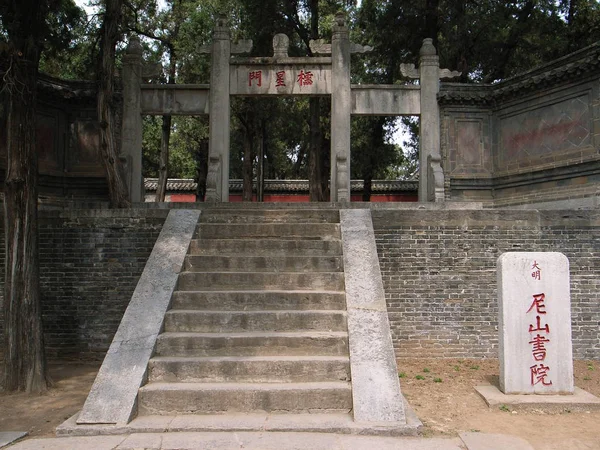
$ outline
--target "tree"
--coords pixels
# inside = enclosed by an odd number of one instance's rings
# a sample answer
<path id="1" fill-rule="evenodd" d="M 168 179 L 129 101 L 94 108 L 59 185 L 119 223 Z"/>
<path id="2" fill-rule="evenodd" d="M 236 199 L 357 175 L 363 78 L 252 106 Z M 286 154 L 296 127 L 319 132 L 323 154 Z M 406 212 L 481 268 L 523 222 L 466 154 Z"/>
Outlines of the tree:
<path id="1" fill-rule="evenodd" d="M 130 206 L 129 193 L 123 171 L 123 167 L 119 157 L 115 135 L 115 112 L 114 81 L 116 45 L 120 37 L 120 27 L 122 19 L 122 8 L 123 0 L 105 0 L 105 7 L 101 30 L 101 54 L 98 71 L 98 99 L 97 106 L 98 120 L 100 124 L 100 152 L 106 171 L 110 203 L 112 208 L 124 208 Z"/>
<path id="2" fill-rule="evenodd" d="M 175 42 L 178 37 L 181 24 L 184 18 L 184 0 L 170 0 L 170 10 L 157 12 L 155 2 L 150 9 L 156 16 L 155 21 L 146 14 L 142 17 L 141 25 L 138 15 L 139 10 L 134 10 L 135 22 L 129 25 L 129 29 L 141 35 L 157 41 L 162 48 L 168 55 L 168 66 L 167 83 L 174 85 L 176 81 L 177 55 L 175 47 Z M 169 172 L 169 151 L 172 123 L 172 116 L 165 113 L 162 117 L 162 127 L 158 174 L 158 180 L 155 201 L 164 203 Z M 156 24 L 159 29 L 155 32 Z"/>
<path id="3" fill-rule="evenodd" d="M 36 125 L 37 77 L 40 54 L 45 40 L 50 34 L 49 22 L 52 14 L 57 12 L 62 2 L 58 0 L 8 0 L 0 5 L 0 17 L 8 40 L 2 49 L 3 96 L 7 103 L 7 167 L 4 188 L 4 210 L 6 249 L 4 297 L 5 335 L 4 387 L 6 391 L 25 391 L 29 393 L 40 393 L 47 390 L 50 382 L 46 367 L 40 303 L 37 219 L 37 182 Z"/>

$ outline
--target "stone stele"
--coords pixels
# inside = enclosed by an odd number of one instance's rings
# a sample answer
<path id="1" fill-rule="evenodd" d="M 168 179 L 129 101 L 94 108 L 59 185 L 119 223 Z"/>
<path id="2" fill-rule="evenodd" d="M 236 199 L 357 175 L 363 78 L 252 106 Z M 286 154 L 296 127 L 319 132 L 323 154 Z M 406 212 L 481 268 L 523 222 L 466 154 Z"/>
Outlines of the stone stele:
<path id="1" fill-rule="evenodd" d="M 506 394 L 572 394 L 574 390 L 571 333 L 569 262 L 565 255 L 555 252 L 509 252 L 501 255 L 498 260 L 499 338 L 500 380 L 500 390 Z"/>

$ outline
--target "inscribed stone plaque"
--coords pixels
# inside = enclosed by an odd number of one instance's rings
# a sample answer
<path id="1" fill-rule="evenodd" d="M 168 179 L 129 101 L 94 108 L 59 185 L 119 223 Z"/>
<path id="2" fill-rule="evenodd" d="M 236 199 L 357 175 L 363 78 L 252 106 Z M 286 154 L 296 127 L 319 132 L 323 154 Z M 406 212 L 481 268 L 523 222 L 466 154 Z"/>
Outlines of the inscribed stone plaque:
<path id="1" fill-rule="evenodd" d="M 331 95 L 331 67 L 324 65 L 290 65 L 247 65 L 231 66 L 230 81 L 231 95 L 243 95 L 247 96 L 260 95 Z"/>
<path id="2" fill-rule="evenodd" d="M 569 269 L 568 259 L 563 254 L 554 252 L 511 252 L 502 254 L 498 260 L 499 336 L 500 380 L 500 390 L 506 394 L 572 394 L 574 389 L 572 356 Z"/>

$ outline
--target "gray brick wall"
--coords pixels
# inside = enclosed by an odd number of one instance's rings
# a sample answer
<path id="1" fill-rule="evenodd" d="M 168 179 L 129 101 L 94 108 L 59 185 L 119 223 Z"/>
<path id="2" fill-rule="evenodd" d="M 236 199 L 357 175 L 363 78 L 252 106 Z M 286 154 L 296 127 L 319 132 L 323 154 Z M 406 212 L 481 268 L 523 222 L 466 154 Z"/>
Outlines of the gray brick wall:
<path id="1" fill-rule="evenodd" d="M 394 345 L 398 357 L 497 357 L 497 319 L 496 260 L 501 253 L 509 251 L 560 251 L 570 259 L 573 345 L 574 357 L 600 359 L 600 211 L 586 211 L 524 212 L 508 211 L 373 211 L 373 219 Z"/>
<path id="2" fill-rule="evenodd" d="M 68 358 L 89 360 L 102 359 L 110 344 L 168 212 L 164 210 L 83 210 L 67 212 L 41 212 L 39 225 L 40 247 L 40 286 L 47 355 L 49 359 Z M 4 257 L 4 245 L 2 247 L 0 262 Z"/>
<path id="3" fill-rule="evenodd" d="M 570 259 L 574 358 L 600 359 L 600 211 L 444 211 L 375 209 L 372 213 L 395 350 L 398 357 L 497 357 L 496 259 L 503 251 L 561 251 Z M 40 220 L 41 286 L 48 358 L 102 359 L 109 345 L 168 212 L 164 209 L 136 209 L 123 211 L 101 210 L 60 212 L 42 212 Z M 4 245 L 0 245 L 0 281 L 4 278 Z M 0 328 L 3 332 L 1 313 Z"/>

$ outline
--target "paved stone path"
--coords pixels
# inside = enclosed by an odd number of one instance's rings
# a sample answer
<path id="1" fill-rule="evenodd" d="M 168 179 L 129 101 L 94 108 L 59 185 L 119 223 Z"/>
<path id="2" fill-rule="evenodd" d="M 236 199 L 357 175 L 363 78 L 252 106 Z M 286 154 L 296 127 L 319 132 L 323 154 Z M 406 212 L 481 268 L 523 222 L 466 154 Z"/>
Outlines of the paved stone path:
<path id="1" fill-rule="evenodd" d="M 131 450 L 135 449 L 160 450 L 190 450 L 194 449 L 215 450 L 249 449 L 276 450 L 306 449 L 315 450 L 390 450 L 394 449 L 413 450 L 534 450 L 527 442 L 514 436 L 479 433 L 461 433 L 460 438 L 431 438 L 405 437 L 399 438 L 343 435 L 323 433 L 227 432 L 216 433 L 143 433 L 128 435 L 81 437 L 71 437 L 24 440 L 11 446 L 9 450 Z"/>

